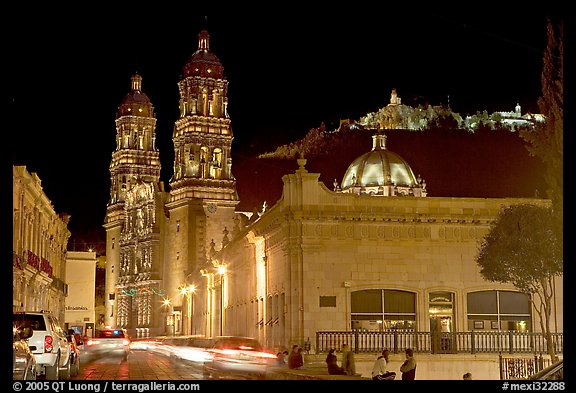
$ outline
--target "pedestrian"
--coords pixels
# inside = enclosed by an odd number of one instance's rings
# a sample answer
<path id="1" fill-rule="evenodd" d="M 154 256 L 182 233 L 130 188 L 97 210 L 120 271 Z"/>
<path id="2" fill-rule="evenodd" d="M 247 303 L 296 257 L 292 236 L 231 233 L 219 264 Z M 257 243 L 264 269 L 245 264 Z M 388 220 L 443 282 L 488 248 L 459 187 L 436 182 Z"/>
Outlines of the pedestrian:
<path id="1" fill-rule="evenodd" d="M 281 353 L 283 354 L 284 365 L 288 366 L 288 362 L 289 354 L 287 350 L 285 350 Z"/>
<path id="2" fill-rule="evenodd" d="M 297 368 L 304 366 L 303 350 L 305 350 L 301 347 L 298 347 L 296 362 L 298 366 Z"/>
<path id="3" fill-rule="evenodd" d="M 285 366 L 284 356 L 283 352 L 278 352 L 277 355 L 277 365 L 281 367 Z"/>
<path id="4" fill-rule="evenodd" d="M 334 355 L 334 348 L 330 349 L 326 358 L 327 367 L 328 369 L 328 373 L 331 375 L 346 375 L 346 373 L 338 364 L 336 355 Z"/>
<path id="5" fill-rule="evenodd" d="M 463 376 L 463 380 L 472 380 L 472 374 L 469 372 L 465 373 Z"/>
<path id="6" fill-rule="evenodd" d="M 291 353 L 289 354 L 288 361 L 288 367 L 291 369 L 295 369 L 300 368 L 303 364 L 303 359 L 301 351 L 299 353 L 299 349 L 300 349 L 298 345 L 293 345 Z"/>
<path id="7" fill-rule="evenodd" d="M 386 349 L 382 351 L 382 355 L 378 357 L 374 364 L 372 372 L 372 380 L 394 380 L 396 376 L 396 373 L 387 371 L 387 367 L 389 360 L 389 350 Z"/>
<path id="8" fill-rule="evenodd" d="M 351 351 L 349 345 L 345 343 L 345 344 L 342 345 L 342 367 L 348 376 L 349 375 L 355 375 L 356 373 L 354 353 Z"/>
<path id="9" fill-rule="evenodd" d="M 406 348 L 405 353 L 406 359 L 402 365 L 401 364 L 400 370 L 402 373 L 402 380 L 415 380 L 416 365 L 417 367 L 416 361 L 413 356 L 413 350 L 410 348 Z"/>

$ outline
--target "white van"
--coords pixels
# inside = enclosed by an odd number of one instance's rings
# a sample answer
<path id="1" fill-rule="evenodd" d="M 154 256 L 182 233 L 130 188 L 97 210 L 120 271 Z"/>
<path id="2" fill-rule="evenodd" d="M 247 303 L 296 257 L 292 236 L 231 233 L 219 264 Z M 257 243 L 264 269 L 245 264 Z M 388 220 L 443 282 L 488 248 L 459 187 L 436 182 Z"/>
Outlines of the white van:
<path id="1" fill-rule="evenodd" d="M 36 360 L 37 368 L 37 376 L 44 375 L 47 380 L 70 379 L 71 368 L 70 359 L 71 352 L 65 331 L 61 326 L 57 318 L 48 311 L 25 311 L 23 312 L 13 312 L 13 323 L 17 328 L 26 327 L 31 327 L 33 331 L 33 335 L 27 340 L 30 347 L 36 347 L 32 351 Z"/>

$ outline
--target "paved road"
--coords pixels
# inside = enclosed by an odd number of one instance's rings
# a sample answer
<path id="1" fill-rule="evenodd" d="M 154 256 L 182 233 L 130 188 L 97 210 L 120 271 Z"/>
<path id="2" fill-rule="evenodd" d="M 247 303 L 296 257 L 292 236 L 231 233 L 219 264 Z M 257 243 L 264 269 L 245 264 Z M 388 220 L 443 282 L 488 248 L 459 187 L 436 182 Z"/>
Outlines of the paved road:
<path id="1" fill-rule="evenodd" d="M 80 373 L 75 377 L 70 378 L 73 380 L 195 380 L 202 379 L 202 373 L 201 369 L 183 361 L 179 360 L 175 360 L 157 353 L 150 352 L 143 350 L 132 350 L 127 361 L 118 356 L 114 357 L 91 357 L 84 353 L 81 354 L 81 362 Z"/>

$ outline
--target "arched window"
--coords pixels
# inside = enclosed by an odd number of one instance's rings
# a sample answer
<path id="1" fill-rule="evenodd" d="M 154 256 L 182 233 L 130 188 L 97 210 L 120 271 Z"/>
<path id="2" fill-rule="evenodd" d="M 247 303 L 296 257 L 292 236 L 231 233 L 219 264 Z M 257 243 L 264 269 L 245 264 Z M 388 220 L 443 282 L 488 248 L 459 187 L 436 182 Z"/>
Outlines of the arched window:
<path id="1" fill-rule="evenodd" d="M 370 289 L 368 290 L 355 291 L 351 293 L 351 317 L 352 329 L 380 330 L 393 329 L 415 329 L 416 313 L 416 294 L 412 292 L 396 290 L 378 289 Z"/>
<path id="2" fill-rule="evenodd" d="M 219 148 L 214 148 L 212 155 L 210 170 L 210 177 L 216 179 L 220 178 L 220 177 L 222 170 L 222 150 Z"/>
<path id="3" fill-rule="evenodd" d="M 483 330 L 488 331 L 503 330 L 532 331 L 531 323 L 530 300 L 529 296 L 520 292 L 491 290 L 493 291 L 484 291 L 472 292 L 467 294 L 468 325 L 469 330 Z"/>

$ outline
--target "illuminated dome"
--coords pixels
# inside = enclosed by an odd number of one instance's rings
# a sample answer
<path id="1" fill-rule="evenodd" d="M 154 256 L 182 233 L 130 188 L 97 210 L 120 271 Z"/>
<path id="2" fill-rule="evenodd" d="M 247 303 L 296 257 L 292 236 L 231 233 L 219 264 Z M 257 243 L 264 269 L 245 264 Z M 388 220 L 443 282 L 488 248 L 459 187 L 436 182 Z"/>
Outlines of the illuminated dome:
<path id="1" fill-rule="evenodd" d="M 153 107 L 147 95 L 141 91 L 142 77 L 137 74 L 131 77 L 131 90 L 123 99 L 119 107 L 119 112 L 118 116 L 132 116 L 153 117 Z"/>
<path id="2" fill-rule="evenodd" d="M 398 195 L 415 196 L 426 196 L 426 186 L 425 182 L 415 176 L 409 164 L 397 154 L 386 149 L 386 136 L 378 132 L 373 138 L 373 147 L 371 151 L 362 155 L 353 161 L 346 171 L 341 184 L 341 191 L 351 193 L 390 196 Z"/>
<path id="3" fill-rule="evenodd" d="M 199 41 L 198 46 L 198 50 L 192 54 L 184 68 L 184 77 L 195 76 L 208 77 L 218 79 L 223 78 L 223 67 L 218 58 L 209 48 L 209 35 L 207 31 L 203 30 L 198 34 Z"/>

